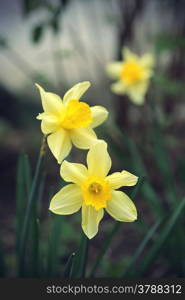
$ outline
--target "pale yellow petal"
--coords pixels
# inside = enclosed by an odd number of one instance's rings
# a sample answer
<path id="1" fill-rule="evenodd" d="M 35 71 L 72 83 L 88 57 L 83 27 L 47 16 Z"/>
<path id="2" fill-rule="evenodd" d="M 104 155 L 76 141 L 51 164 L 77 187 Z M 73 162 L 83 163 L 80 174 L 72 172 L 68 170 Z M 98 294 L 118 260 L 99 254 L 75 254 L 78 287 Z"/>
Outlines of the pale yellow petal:
<path id="1" fill-rule="evenodd" d="M 69 90 L 65 93 L 63 100 L 63 103 L 66 104 L 71 100 L 79 100 L 81 97 L 86 91 L 90 86 L 90 82 L 88 81 L 83 81 L 85 82 L 81 82 L 75 85 Z"/>
<path id="2" fill-rule="evenodd" d="M 99 140 L 98 142 L 91 147 L 87 155 L 87 162 L 89 175 L 96 175 L 104 178 L 108 173 L 111 167 L 111 159 L 108 153 L 107 148 L 107 143 L 101 140 Z"/>
<path id="3" fill-rule="evenodd" d="M 124 82 L 120 80 L 121 81 L 118 81 L 111 85 L 111 88 L 112 92 L 116 94 L 121 95 L 125 94 L 127 90 L 127 86 Z"/>
<path id="4" fill-rule="evenodd" d="M 140 64 L 144 67 L 146 68 L 150 68 L 154 67 L 155 62 L 155 58 L 153 54 L 152 54 L 147 53 L 143 55 L 140 60 Z"/>
<path id="5" fill-rule="evenodd" d="M 114 79 L 119 78 L 123 63 L 122 65 L 122 62 L 111 62 L 113 63 L 109 63 L 106 67 L 106 71 L 109 76 Z"/>
<path id="6" fill-rule="evenodd" d="M 95 143 L 97 141 L 97 137 L 93 129 L 89 128 L 82 128 L 78 129 L 73 129 L 70 134 L 71 139 L 73 144 L 78 148 L 83 149 L 89 149 L 91 145 Z"/>
<path id="7" fill-rule="evenodd" d="M 47 120 L 42 120 L 41 125 L 41 129 L 43 133 L 43 134 L 47 134 L 55 132 L 58 128 L 57 124 L 55 122 L 54 124 L 46 121 Z"/>
<path id="8" fill-rule="evenodd" d="M 103 217 L 104 213 L 104 210 L 102 209 L 98 210 L 98 211 L 93 208 L 93 207 L 89 205 L 90 206 L 83 205 L 82 208 L 82 228 L 86 236 L 90 239 L 91 239 L 96 235 L 98 231 L 98 227 L 100 222 Z"/>
<path id="9" fill-rule="evenodd" d="M 108 201 L 107 200 L 107 205 L 106 210 L 113 218 L 119 221 L 128 222 L 132 222 L 136 220 L 137 218 L 137 211 L 135 206 L 132 200 L 124 193 L 120 191 L 113 191 L 112 194 L 112 200 Z"/>
<path id="10" fill-rule="evenodd" d="M 47 134 L 57 131 L 59 127 L 58 120 L 55 116 L 56 115 L 52 115 L 44 112 L 44 113 L 39 114 L 37 117 L 38 120 L 42 120 L 41 125 L 41 129 L 44 134 Z"/>
<path id="11" fill-rule="evenodd" d="M 121 172 L 121 173 L 123 177 L 123 186 L 133 186 L 137 184 L 138 178 L 138 177 L 129 172 L 125 170 Z"/>
<path id="12" fill-rule="evenodd" d="M 93 106 L 95 107 L 91 107 L 92 117 L 93 117 L 93 121 L 91 125 L 92 128 L 94 128 L 100 125 L 101 124 L 107 119 L 108 115 L 108 111 L 102 106 Z"/>
<path id="13" fill-rule="evenodd" d="M 127 88 L 127 93 L 129 97 L 132 101 L 134 104 L 141 105 L 144 103 L 145 99 L 145 95 L 147 91 L 149 83 L 147 79 L 146 81 L 139 83 L 138 84 L 133 86 L 128 89 Z"/>
<path id="14" fill-rule="evenodd" d="M 123 186 L 123 174 L 122 176 L 121 172 L 116 172 L 106 177 L 106 179 L 107 179 L 109 183 L 111 188 L 113 189 L 117 189 Z"/>
<path id="15" fill-rule="evenodd" d="M 82 204 L 82 196 L 80 188 L 78 187 L 74 184 L 69 184 L 63 188 L 56 194 L 55 194 L 50 203 L 49 211 L 50 210 L 56 214 L 65 215 L 72 214 L 76 212 L 81 208 Z"/>
<path id="16" fill-rule="evenodd" d="M 57 95 L 53 93 L 47 92 L 43 89 L 40 85 L 36 84 L 36 87 L 39 89 L 42 103 L 43 108 L 45 112 L 56 115 L 60 112 L 63 106 L 61 98 Z"/>
<path id="17" fill-rule="evenodd" d="M 139 59 L 138 55 L 137 55 L 131 51 L 126 47 L 125 46 L 122 50 L 123 61 L 124 60 L 129 61 L 127 60 L 131 61 L 129 60 L 133 61 L 137 61 Z"/>
<path id="18" fill-rule="evenodd" d="M 54 155 L 58 162 L 60 164 L 64 158 L 68 155 L 71 150 L 72 146 L 69 135 L 66 130 L 61 129 L 56 132 L 49 135 L 47 139 L 49 147 L 53 155 Z"/>
<path id="19" fill-rule="evenodd" d="M 121 171 L 123 172 L 116 172 L 106 177 L 106 178 L 109 182 L 110 185 L 112 189 L 117 189 L 123 186 L 132 186 L 136 184 L 138 180 L 138 177 L 126 171 Z"/>
<path id="20" fill-rule="evenodd" d="M 60 172 L 61 176 L 64 180 L 68 182 L 72 182 L 77 184 L 81 184 L 84 180 L 86 180 L 88 174 L 87 169 L 83 164 L 75 163 L 71 163 L 67 161 L 64 161 L 61 166 Z"/>

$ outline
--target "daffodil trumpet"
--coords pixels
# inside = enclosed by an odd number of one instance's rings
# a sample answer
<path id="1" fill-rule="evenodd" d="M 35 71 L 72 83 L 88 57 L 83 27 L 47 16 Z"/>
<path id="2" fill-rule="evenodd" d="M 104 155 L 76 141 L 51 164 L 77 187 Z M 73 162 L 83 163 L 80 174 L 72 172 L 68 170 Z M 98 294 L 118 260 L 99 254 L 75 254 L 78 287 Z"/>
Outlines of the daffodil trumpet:
<path id="1" fill-rule="evenodd" d="M 107 146 L 106 142 L 100 140 L 93 144 L 87 154 L 87 167 L 82 164 L 75 163 L 71 163 L 65 160 L 61 166 L 60 173 L 62 178 L 67 182 L 72 182 L 63 188 L 52 198 L 49 209 L 55 214 L 64 215 L 73 214 L 81 209 L 82 217 L 82 228 L 84 232 L 89 239 L 93 238 L 97 234 L 98 230 L 99 224 L 104 214 L 104 210 L 116 220 L 126 222 L 134 222 L 137 218 L 137 211 L 135 206 L 131 199 L 123 192 L 117 190 L 123 186 L 133 186 L 137 183 L 138 177 L 126 171 L 118 172 L 108 175 L 112 162 L 107 150 Z"/>
<path id="2" fill-rule="evenodd" d="M 116 94 L 122 95 L 126 94 L 134 104 L 141 105 L 145 102 L 145 96 L 149 86 L 150 79 L 153 75 L 154 59 L 154 54 L 147 53 L 140 57 L 132 52 L 127 48 L 123 48 L 122 53 L 123 60 L 116 62 L 112 62 L 107 65 L 106 70 L 109 76 L 117 81 L 111 85 L 111 90 Z"/>
<path id="3" fill-rule="evenodd" d="M 90 82 L 84 81 L 75 85 L 65 93 L 63 100 L 56 94 L 45 91 L 40 85 L 36 84 L 40 92 L 42 104 L 44 112 L 39 114 L 36 119 L 41 120 L 41 129 L 44 135 L 48 135 L 47 138 L 48 145 L 52 153 L 60 164 L 66 156 L 71 152 L 72 144 L 81 149 L 89 149 L 92 144 L 98 140 L 95 132 L 93 129 L 105 121 L 108 115 L 108 111 L 102 106 L 96 106 L 90 107 L 86 102 L 79 101 L 82 96 L 90 86 Z"/>

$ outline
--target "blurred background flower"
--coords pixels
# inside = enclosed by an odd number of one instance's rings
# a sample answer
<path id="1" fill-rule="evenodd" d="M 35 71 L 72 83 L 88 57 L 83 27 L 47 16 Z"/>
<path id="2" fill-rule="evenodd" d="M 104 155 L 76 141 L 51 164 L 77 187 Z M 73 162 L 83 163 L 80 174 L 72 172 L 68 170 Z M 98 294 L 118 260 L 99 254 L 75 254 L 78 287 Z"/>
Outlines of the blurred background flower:
<path id="1" fill-rule="evenodd" d="M 108 74 L 111 78 L 118 80 L 113 84 L 111 86 L 111 91 L 119 95 L 127 94 L 132 102 L 138 105 L 142 105 L 145 100 L 145 96 L 149 86 L 149 82 L 150 78 L 153 74 L 154 58 L 152 54 L 147 53 L 140 57 L 133 53 L 127 48 L 122 48 L 122 61 L 109 63 L 106 68 Z"/>

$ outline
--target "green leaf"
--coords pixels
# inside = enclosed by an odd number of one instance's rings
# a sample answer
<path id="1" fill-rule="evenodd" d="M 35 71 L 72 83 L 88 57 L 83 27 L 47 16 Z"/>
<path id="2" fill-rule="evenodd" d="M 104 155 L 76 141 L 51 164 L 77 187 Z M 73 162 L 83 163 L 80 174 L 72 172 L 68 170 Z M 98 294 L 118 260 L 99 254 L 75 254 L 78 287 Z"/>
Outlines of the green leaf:
<path id="1" fill-rule="evenodd" d="M 26 207 L 24 220 L 21 233 L 20 242 L 19 263 L 19 274 L 20 276 L 24 276 L 25 272 L 25 259 L 26 247 L 29 235 L 28 236 L 29 230 L 30 220 L 32 213 L 33 208 L 37 199 L 38 199 L 38 192 L 40 184 L 41 176 L 43 168 L 45 149 L 46 138 L 44 136 L 40 151 L 33 180 L 29 195 L 27 207 Z"/>
<path id="2" fill-rule="evenodd" d="M 181 49 L 185 49 L 185 38 L 182 36 L 172 35 L 168 34 L 159 34 L 161 35 L 157 35 L 154 40 L 155 44 L 156 51 L 159 52 L 170 51 L 174 51 L 181 48 Z"/>
<path id="3" fill-rule="evenodd" d="M 4 49 L 8 48 L 8 44 L 6 39 L 4 37 L 0 36 L 0 47 Z"/>
<path id="4" fill-rule="evenodd" d="M 124 146 L 128 151 L 130 155 L 130 160 L 129 160 L 131 167 L 132 165 L 132 169 L 131 171 L 139 176 L 140 176 L 141 173 L 146 179 L 141 192 L 145 199 L 148 205 L 151 209 L 154 214 L 157 218 L 164 215 L 164 211 L 160 201 L 160 199 L 152 186 L 148 180 L 147 171 L 144 164 L 143 160 L 135 143 L 134 142 L 125 132 L 123 133 L 118 126 L 114 123 L 113 122 L 112 126 L 114 130 L 118 135 L 122 142 Z M 116 149 L 116 154 L 121 158 L 119 159 L 123 160 L 123 155 L 122 151 L 118 151 L 118 149 Z M 115 142 L 116 141 L 112 141 L 113 146 Z M 108 135 L 110 140 L 111 139 L 110 135 Z"/>
<path id="5" fill-rule="evenodd" d="M 161 223 L 161 220 L 159 220 L 151 227 L 145 236 L 143 240 L 140 244 L 138 248 L 135 250 L 134 254 L 122 274 L 121 277 L 132 277 L 132 274 L 137 275 L 131 270 L 134 270 L 134 265 L 136 262 L 138 258 L 145 249 L 148 244 L 150 240 L 152 240 L 154 235 L 158 228 Z"/>
<path id="6" fill-rule="evenodd" d="M 55 18 L 52 18 L 49 24 L 50 25 L 52 29 L 54 34 L 57 34 L 58 33 L 60 28 L 59 23 L 59 18 L 57 17 L 53 17 Z"/>
<path id="7" fill-rule="evenodd" d="M 46 276 L 50 277 L 55 276 L 57 275 L 57 271 L 59 263 L 59 256 L 60 250 L 61 234 L 63 226 L 64 218 L 66 217 L 59 215 L 52 215 L 51 220 L 52 218 L 51 225 L 51 229 L 49 239 L 47 254 L 47 263 Z"/>
<path id="8" fill-rule="evenodd" d="M 160 89 L 168 95 L 172 95 L 176 96 L 180 94 L 181 95 L 185 94 L 184 93 L 184 82 L 182 82 L 178 80 L 170 78 L 169 77 L 167 74 L 159 73 L 155 73 L 153 77 L 152 78 L 153 83 L 155 84 L 156 88 Z"/>
<path id="9" fill-rule="evenodd" d="M 42 7 L 43 3 L 42 5 L 43 1 L 33 0 L 23 0 L 23 11 L 26 16 L 28 15 L 37 9 L 41 7 Z"/>
<path id="10" fill-rule="evenodd" d="M 169 156 L 165 143 L 164 134 L 160 125 L 157 114 L 156 109 L 156 105 L 152 98 L 153 97 L 151 97 L 148 102 L 149 102 L 151 110 L 151 114 L 153 118 L 153 125 L 151 129 L 152 137 L 153 141 L 153 145 L 155 160 L 163 177 L 164 180 L 163 180 L 167 195 L 172 204 L 176 203 L 177 197 L 175 186 L 175 181 L 173 177 L 173 173 L 171 169 Z"/>
<path id="11" fill-rule="evenodd" d="M 32 32 L 32 41 L 35 43 L 41 42 L 40 41 L 43 36 L 44 28 L 45 24 L 43 23 L 40 24 L 35 26 L 35 27 Z"/>
<path id="12" fill-rule="evenodd" d="M 33 211 L 30 220 L 30 226 L 29 235 L 30 239 L 28 242 L 29 252 L 28 250 L 29 258 L 29 264 L 30 264 L 28 268 L 29 270 L 26 275 L 29 275 L 29 277 L 36 278 L 39 276 L 39 245 L 40 227 L 40 222 L 38 218 L 37 220 L 37 215 L 36 211 Z"/>
<path id="13" fill-rule="evenodd" d="M 21 153 L 18 160 L 17 172 L 16 181 L 17 179 L 16 186 L 16 241 L 17 253 L 19 253 L 20 239 L 20 233 L 22 229 L 24 218 L 26 206 L 31 185 L 31 175 L 30 166 L 29 162 L 28 157 L 25 153 Z"/>
<path id="14" fill-rule="evenodd" d="M 175 226 L 178 219 L 183 212 L 184 214 L 185 202 L 185 198 L 183 198 L 178 204 L 171 214 L 171 215 L 166 222 L 165 226 L 159 234 L 158 238 L 157 239 L 153 245 L 150 250 L 148 250 L 147 254 L 146 254 L 144 259 L 140 265 L 138 270 L 137 272 L 137 276 L 143 276 L 149 268 L 153 263 L 157 257 L 161 249 L 166 242 L 171 232 Z"/>

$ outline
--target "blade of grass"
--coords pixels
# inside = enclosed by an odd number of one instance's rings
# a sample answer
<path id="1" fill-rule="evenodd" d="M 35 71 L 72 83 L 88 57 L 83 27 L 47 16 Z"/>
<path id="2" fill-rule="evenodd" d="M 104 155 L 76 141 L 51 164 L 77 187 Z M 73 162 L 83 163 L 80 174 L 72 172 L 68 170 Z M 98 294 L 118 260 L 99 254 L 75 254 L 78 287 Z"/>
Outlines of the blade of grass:
<path id="1" fill-rule="evenodd" d="M 40 219 L 41 202 L 43 195 L 44 188 L 45 184 L 45 174 L 43 174 L 42 178 L 41 178 L 39 187 L 38 188 L 37 199 L 34 201 L 31 214 L 30 216 L 30 220 L 29 237 L 30 237 L 29 244 L 29 248 L 30 260 L 29 258 L 30 266 L 30 277 L 38 277 L 41 267 L 39 266 L 40 262 L 39 259 L 40 255 L 39 250 L 40 252 L 40 222 L 39 217 Z"/>
<path id="2" fill-rule="evenodd" d="M 116 222 L 113 226 L 112 229 L 109 234 L 108 234 L 102 247 L 100 250 L 99 254 L 96 259 L 95 263 L 93 266 L 91 271 L 90 272 L 88 277 L 92 278 L 93 277 L 94 277 L 99 266 L 102 261 L 103 258 L 112 241 L 114 237 L 117 233 L 119 229 L 120 228 L 122 223 L 117 221 Z M 144 177 L 143 177 L 139 179 L 137 184 L 135 188 L 134 189 L 131 194 L 131 197 L 134 201 L 134 199 L 138 193 L 143 183 Z"/>
<path id="3" fill-rule="evenodd" d="M 54 276 L 57 274 L 57 270 L 59 259 L 59 253 L 61 238 L 61 234 L 63 227 L 65 216 L 61 215 L 57 215 L 53 214 L 49 211 L 50 227 L 50 233 L 48 243 L 47 252 L 47 256 L 45 272 L 45 276 L 50 277 Z M 55 193 L 55 189 L 52 185 L 50 188 L 48 199 L 49 203 L 51 201 L 52 197 Z M 65 183 L 64 181 L 60 181 L 58 185 L 57 190 L 58 190 L 63 187 Z"/>
<path id="4" fill-rule="evenodd" d="M 175 225 L 182 212 L 184 212 L 185 202 L 185 197 L 184 197 L 177 206 L 174 210 L 170 217 L 166 222 L 166 224 L 160 234 L 157 240 L 152 247 L 148 252 L 139 268 L 137 272 L 137 276 L 141 276 L 145 274 L 145 273 L 149 268 L 156 258 L 163 245 L 166 241 Z"/>
<path id="5" fill-rule="evenodd" d="M 88 256 L 89 240 L 83 232 L 82 231 L 80 246 L 79 251 L 76 253 L 76 257 L 75 257 L 73 270 L 71 274 L 71 277 L 74 278 L 85 278 L 86 274 L 86 269 Z"/>
<path id="6" fill-rule="evenodd" d="M 127 136 L 127 134 L 122 132 L 118 126 L 114 123 L 113 122 L 112 126 L 114 130 L 123 143 L 124 147 L 129 151 L 127 152 L 131 154 L 130 163 L 131 167 L 132 165 L 133 172 L 139 175 L 141 174 L 146 176 L 147 179 L 147 172 L 144 163 L 140 154 L 134 141 Z M 166 214 L 165 213 L 163 208 L 159 200 L 159 198 L 157 194 L 148 180 L 146 180 L 145 184 L 144 184 L 142 189 L 142 193 L 145 199 L 155 216 L 157 219 L 160 215 L 161 217 Z M 124 161 L 123 159 L 123 155 L 122 151 L 118 151 L 116 148 L 116 152 L 119 156 L 122 161 Z M 107 135 L 108 136 L 111 141 L 112 139 L 109 134 L 108 132 Z M 113 146 L 116 142 L 117 141 L 112 141 Z"/>
<path id="7" fill-rule="evenodd" d="M 26 208 L 22 231 L 21 233 L 20 246 L 19 273 L 20 276 L 24 276 L 25 270 L 25 257 L 26 247 L 28 239 L 28 234 L 30 222 L 30 218 L 32 211 L 35 200 L 36 202 L 38 189 L 40 183 L 40 179 L 43 167 L 44 158 L 45 150 L 46 137 L 44 137 L 42 143 L 36 167 L 36 169 L 33 180 L 28 200 L 28 203 Z"/>
<path id="8" fill-rule="evenodd" d="M 150 109 L 153 122 L 151 131 L 152 133 L 154 148 L 154 154 L 156 162 L 164 179 L 164 184 L 166 188 L 168 198 L 171 202 L 171 203 L 175 204 L 177 199 L 177 196 L 175 188 L 175 183 L 173 177 L 172 171 L 170 165 L 169 153 L 168 152 L 166 148 L 164 135 L 158 119 L 158 117 L 156 109 L 156 105 L 154 101 L 153 102 L 153 97 L 150 97 L 150 98 L 148 102 L 150 106 Z"/>
<path id="9" fill-rule="evenodd" d="M 64 220 L 65 217 L 60 215 L 52 215 L 52 220 L 51 229 L 48 246 L 47 255 L 47 261 L 46 276 L 51 277 L 57 275 L 57 270 L 59 259 L 59 253 L 61 237 L 61 233 Z"/>
<path id="10" fill-rule="evenodd" d="M 22 229 L 25 212 L 26 205 L 30 189 L 31 183 L 31 175 L 30 166 L 29 162 L 28 157 L 25 153 L 21 153 L 18 160 L 17 172 L 16 181 L 17 179 L 16 186 L 16 240 L 17 256 L 19 253 L 20 237 L 20 233 Z"/>
<path id="11" fill-rule="evenodd" d="M 64 270 L 63 274 L 64 278 L 71 278 L 73 271 L 73 267 L 74 263 L 75 253 L 72 253 L 69 257 L 65 267 Z"/>
<path id="12" fill-rule="evenodd" d="M 138 248 L 136 249 L 135 253 L 132 257 L 126 268 L 124 270 L 121 276 L 122 277 L 128 277 L 132 276 L 132 271 L 131 271 L 134 266 L 134 265 L 138 258 L 145 249 L 150 240 L 154 238 L 153 237 L 158 228 L 161 223 L 161 220 L 159 220 L 152 226 L 145 236 L 143 240 L 140 244 Z"/>

